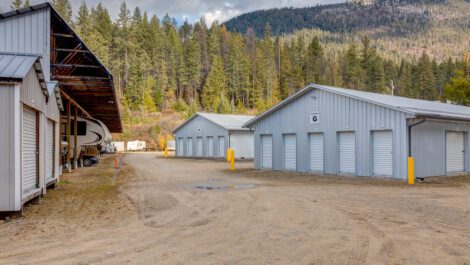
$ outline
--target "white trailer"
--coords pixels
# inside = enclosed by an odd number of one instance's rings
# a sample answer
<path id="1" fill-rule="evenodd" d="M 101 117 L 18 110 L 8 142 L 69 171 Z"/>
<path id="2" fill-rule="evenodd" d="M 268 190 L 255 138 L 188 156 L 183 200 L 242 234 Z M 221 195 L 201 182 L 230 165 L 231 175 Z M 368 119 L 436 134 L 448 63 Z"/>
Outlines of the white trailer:
<path id="1" fill-rule="evenodd" d="M 135 140 L 133 141 L 128 141 L 127 144 L 127 151 L 146 151 L 146 143 L 145 141 Z"/>

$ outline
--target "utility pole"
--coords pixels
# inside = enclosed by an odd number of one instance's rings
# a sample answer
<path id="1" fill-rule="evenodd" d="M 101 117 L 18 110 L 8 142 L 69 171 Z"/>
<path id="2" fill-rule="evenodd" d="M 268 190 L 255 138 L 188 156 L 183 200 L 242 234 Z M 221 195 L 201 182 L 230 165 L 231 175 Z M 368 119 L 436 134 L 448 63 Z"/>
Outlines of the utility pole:
<path id="1" fill-rule="evenodd" d="M 393 80 L 390 81 L 391 95 L 394 96 L 394 92 L 395 88 L 394 89 L 394 84 Z"/>

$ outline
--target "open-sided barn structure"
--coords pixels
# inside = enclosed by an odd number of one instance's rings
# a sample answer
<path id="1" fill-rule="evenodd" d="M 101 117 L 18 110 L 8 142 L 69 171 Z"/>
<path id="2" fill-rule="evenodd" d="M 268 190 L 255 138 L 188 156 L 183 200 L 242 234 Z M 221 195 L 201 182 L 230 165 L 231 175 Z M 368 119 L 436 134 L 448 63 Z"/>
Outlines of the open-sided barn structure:
<path id="1" fill-rule="evenodd" d="M 0 214 L 21 211 L 23 205 L 26 201 L 46 192 L 46 186 L 56 183 L 64 165 L 70 170 L 72 166 L 76 167 L 81 154 L 77 146 L 77 139 L 79 132 L 78 117 L 86 117 L 101 120 L 113 132 L 121 132 L 122 128 L 112 75 L 79 37 L 54 9 L 49 3 L 45 3 L 0 14 L 0 93 L 1 123 L 0 132 Z M 66 156 L 61 155 L 62 148 Z"/>
<path id="2" fill-rule="evenodd" d="M 408 157 L 414 157 L 416 178 L 457 174 L 470 171 L 470 133 L 470 108 L 455 105 L 366 92 L 313 84 L 306 87 L 248 122 L 243 126 L 254 130 L 255 152 L 255 168 L 262 169 L 285 170 L 334 174 L 345 174 L 365 176 L 381 176 L 407 179 Z"/>
<path id="3" fill-rule="evenodd" d="M 198 112 L 192 116 L 186 121 L 173 130 L 176 141 L 176 156 L 183 157 L 195 157 L 222 158 L 226 157 L 226 148 L 234 148 L 236 158 L 253 158 L 253 132 L 246 128 L 242 128 L 243 124 L 255 116 L 244 115 L 220 114 Z"/>

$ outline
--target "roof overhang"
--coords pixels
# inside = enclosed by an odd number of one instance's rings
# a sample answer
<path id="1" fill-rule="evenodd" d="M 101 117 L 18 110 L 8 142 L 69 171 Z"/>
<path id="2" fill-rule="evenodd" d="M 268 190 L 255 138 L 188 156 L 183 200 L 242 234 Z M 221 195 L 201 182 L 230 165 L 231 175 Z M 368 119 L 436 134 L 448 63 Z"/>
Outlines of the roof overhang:
<path id="1" fill-rule="evenodd" d="M 90 49 L 57 12 L 50 3 L 44 3 L 0 14 L 0 20 L 44 9 L 50 8 L 51 18 L 48 23 L 51 23 L 51 59 L 51 79 L 58 81 L 59 88 L 66 92 L 78 104 L 95 118 L 102 121 L 108 127 L 111 132 L 122 132 L 122 127 L 118 102 L 114 87 L 112 74 L 110 72 Z M 45 83 L 43 87 L 45 95 L 48 95 Z M 20 80 L 9 80 L 9 82 L 16 82 Z"/>

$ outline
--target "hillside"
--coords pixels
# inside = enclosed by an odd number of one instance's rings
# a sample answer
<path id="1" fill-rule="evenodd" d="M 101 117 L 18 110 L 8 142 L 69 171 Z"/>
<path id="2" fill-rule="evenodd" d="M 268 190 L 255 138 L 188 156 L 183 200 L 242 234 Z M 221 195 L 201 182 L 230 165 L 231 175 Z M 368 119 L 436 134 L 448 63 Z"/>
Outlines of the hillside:
<path id="1" fill-rule="evenodd" d="M 289 8 L 262 10 L 244 14 L 234 18 L 224 23 L 229 31 L 244 33 L 251 27 L 258 36 L 263 36 L 267 23 L 274 35 L 288 35 L 302 31 L 314 30 L 316 35 L 320 31 L 329 36 L 326 42 L 345 43 L 359 36 L 367 35 L 377 43 L 379 49 L 389 53 L 397 53 L 402 58 L 418 57 L 424 50 L 440 61 L 452 57 L 456 58 L 462 55 L 464 49 L 470 49 L 470 1 L 458 0 L 433 0 L 429 1 L 411 0 L 377 0 L 366 3 L 362 1 L 356 1 L 338 4 L 301 8 Z"/>

